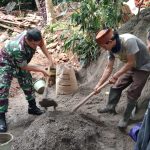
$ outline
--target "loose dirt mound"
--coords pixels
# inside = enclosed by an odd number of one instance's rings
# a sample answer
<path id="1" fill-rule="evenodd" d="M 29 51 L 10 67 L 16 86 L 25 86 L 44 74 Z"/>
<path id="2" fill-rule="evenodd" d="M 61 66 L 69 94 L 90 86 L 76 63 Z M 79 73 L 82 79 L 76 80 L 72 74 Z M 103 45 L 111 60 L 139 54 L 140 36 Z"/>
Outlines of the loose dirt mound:
<path id="1" fill-rule="evenodd" d="M 100 140 L 100 130 L 92 123 L 84 119 L 79 115 L 77 114 L 73 114 L 66 112 L 51 112 L 39 117 L 38 119 L 33 122 L 27 130 L 25 130 L 23 136 L 18 137 L 14 142 L 14 145 L 15 149 L 24 150 L 32 150 L 30 149 L 37 150 L 85 150 L 89 149 L 90 150 L 100 150 L 102 146 Z"/>

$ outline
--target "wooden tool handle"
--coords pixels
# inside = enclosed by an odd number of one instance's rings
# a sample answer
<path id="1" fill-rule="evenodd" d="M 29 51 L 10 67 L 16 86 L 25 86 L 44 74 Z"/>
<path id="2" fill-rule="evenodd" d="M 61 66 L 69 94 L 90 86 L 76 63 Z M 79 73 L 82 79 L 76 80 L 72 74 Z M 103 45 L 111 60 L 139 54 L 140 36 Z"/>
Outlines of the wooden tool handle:
<path id="1" fill-rule="evenodd" d="M 110 84 L 110 81 L 109 80 L 105 82 L 98 88 L 98 91 L 105 87 L 106 85 Z"/>
<path id="2" fill-rule="evenodd" d="M 47 92 L 49 82 L 50 76 L 47 76 L 46 79 L 46 83 L 43 94 L 43 99 L 47 97 L 48 90 Z M 50 71 L 50 65 L 48 68 L 48 74 Z"/>
<path id="3" fill-rule="evenodd" d="M 77 105 L 73 108 L 72 112 L 76 111 L 76 110 L 80 107 L 86 102 L 87 102 L 88 99 L 92 97 L 92 96 L 96 94 L 96 92 L 94 91 L 92 92 L 84 99 Z M 107 81 L 101 85 L 98 89 L 99 90 L 100 90 L 105 87 L 105 86 L 109 84 L 109 81 Z"/>

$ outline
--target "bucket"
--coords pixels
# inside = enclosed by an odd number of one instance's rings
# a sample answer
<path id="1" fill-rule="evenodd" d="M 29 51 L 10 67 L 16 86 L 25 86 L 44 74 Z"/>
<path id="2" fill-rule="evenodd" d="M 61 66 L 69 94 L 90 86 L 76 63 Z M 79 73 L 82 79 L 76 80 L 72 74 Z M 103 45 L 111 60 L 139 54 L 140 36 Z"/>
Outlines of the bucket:
<path id="1" fill-rule="evenodd" d="M 0 150 L 11 150 L 12 146 L 13 135 L 9 133 L 0 133 Z"/>
<path id="2" fill-rule="evenodd" d="M 36 92 L 40 94 L 43 94 L 46 83 L 45 82 L 43 79 L 40 79 L 36 80 L 33 84 L 33 86 Z"/>

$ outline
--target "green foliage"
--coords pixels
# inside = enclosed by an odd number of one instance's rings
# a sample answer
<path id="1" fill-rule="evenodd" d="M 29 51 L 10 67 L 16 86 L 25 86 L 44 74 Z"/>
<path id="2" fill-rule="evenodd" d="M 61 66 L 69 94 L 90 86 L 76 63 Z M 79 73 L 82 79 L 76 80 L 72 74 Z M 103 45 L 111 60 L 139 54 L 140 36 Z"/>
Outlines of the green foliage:
<path id="1" fill-rule="evenodd" d="M 81 5 L 80 10 L 72 14 L 72 20 L 70 21 L 76 25 L 81 25 L 80 31 L 81 30 L 89 32 L 97 31 L 100 27 L 101 23 L 100 21 L 100 17 L 101 13 L 99 11 L 99 6 L 96 2 L 95 0 L 83 0 L 81 3 Z"/>
<path id="2" fill-rule="evenodd" d="M 35 3 L 35 0 L 14 0 L 14 2 L 19 3 L 17 2 L 23 3 L 30 2 Z M 12 1 L 8 0 L 0 0 L 0 6 L 5 6 L 10 2 Z"/>
<path id="3" fill-rule="evenodd" d="M 116 0 L 115 2 L 113 1 L 105 0 L 101 0 L 101 3 L 99 4 L 101 13 L 102 14 L 101 19 L 104 24 L 104 27 L 107 27 L 118 28 L 119 22 L 120 22 L 121 10 L 120 12 L 123 0 Z"/>
<path id="4" fill-rule="evenodd" d="M 81 27 L 80 29 L 84 31 L 86 30 L 88 32 L 95 32 L 100 29 L 106 27 L 114 27 L 116 28 L 118 26 L 120 17 L 120 9 L 122 1 L 122 0 L 114 2 L 113 1 L 105 0 L 101 0 L 98 4 L 96 0 L 83 0 L 81 3 L 80 11 L 73 13 L 72 18 L 72 22 L 76 24 L 74 25 L 81 25 Z"/>
<path id="5" fill-rule="evenodd" d="M 81 0 L 52 0 L 52 1 L 54 5 L 58 5 L 59 3 L 66 2 L 79 2 Z"/>
<path id="6" fill-rule="evenodd" d="M 61 20 L 61 22 L 57 21 L 58 22 L 45 26 L 45 32 L 49 32 L 50 30 L 51 33 L 55 32 L 59 30 L 64 30 L 68 28 L 68 24 L 66 22 L 62 22 Z"/>
<path id="7" fill-rule="evenodd" d="M 65 50 L 70 50 L 70 49 L 75 53 L 81 58 L 84 58 L 86 63 L 88 63 L 93 60 L 97 59 L 98 56 L 100 52 L 95 40 L 96 33 L 101 29 L 108 27 L 115 28 L 117 28 L 119 24 L 120 18 L 122 0 L 111 1 L 109 0 L 101 0 L 98 2 L 95 0 L 82 0 L 81 2 L 80 9 L 75 10 L 71 17 L 71 21 L 74 26 L 78 26 L 79 30 L 78 30 L 70 35 L 65 41 L 64 46 Z"/>
<path id="8" fill-rule="evenodd" d="M 5 6 L 8 2 L 9 4 L 9 0 L 0 0 L 0 6 Z"/>
<path id="9" fill-rule="evenodd" d="M 97 45 L 94 40 L 96 38 L 92 38 L 88 36 L 85 34 L 75 32 L 75 33 L 70 36 L 71 37 L 66 40 L 65 39 L 65 44 L 64 46 L 65 50 L 71 49 L 74 52 L 72 53 L 76 53 L 79 57 L 80 55 L 80 60 L 84 60 L 85 65 L 94 60 L 96 60 L 99 55 L 100 51 L 97 51 L 98 46 Z"/>

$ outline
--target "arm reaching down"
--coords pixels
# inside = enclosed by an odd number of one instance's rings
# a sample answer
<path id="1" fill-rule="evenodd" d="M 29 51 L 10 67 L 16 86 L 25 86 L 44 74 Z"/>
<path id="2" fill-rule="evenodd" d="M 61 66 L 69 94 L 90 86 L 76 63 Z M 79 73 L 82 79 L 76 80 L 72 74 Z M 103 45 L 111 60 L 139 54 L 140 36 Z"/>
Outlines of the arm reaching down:
<path id="1" fill-rule="evenodd" d="M 114 63 L 114 59 L 112 60 L 108 60 L 108 62 L 102 76 L 97 84 L 94 89 L 95 92 L 98 93 L 101 91 L 97 89 L 108 79 L 112 72 Z"/>
<path id="2" fill-rule="evenodd" d="M 117 81 L 120 76 L 130 70 L 134 67 L 135 67 L 135 55 L 127 55 L 127 63 L 118 71 L 110 78 L 110 83 L 114 83 L 113 84 Z"/>
<path id="3" fill-rule="evenodd" d="M 45 69 L 40 69 L 42 68 L 32 65 L 26 65 L 28 66 L 21 67 L 21 69 L 29 71 L 37 72 L 41 72 L 42 73 L 46 76 L 50 76 L 49 75 L 46 71 Z"/>
<path id="4" fill-rule="evenodd" d="M 42 45 L 41 43 L 40 47 L 45 56 L 48 58 L 50 66 L 54 67 L 52 66 L 54 66 L 53 60 L 47 49 L 45 43 L 44 45 L 44 40 L 42 38 Z"/>

